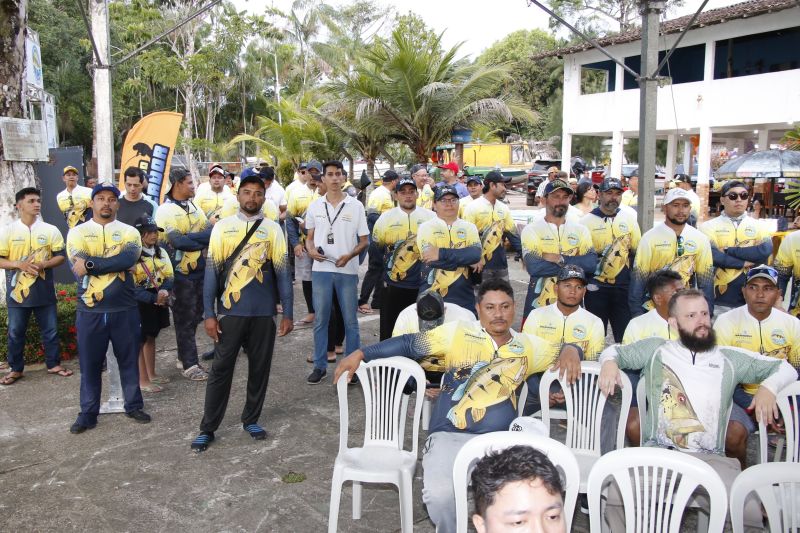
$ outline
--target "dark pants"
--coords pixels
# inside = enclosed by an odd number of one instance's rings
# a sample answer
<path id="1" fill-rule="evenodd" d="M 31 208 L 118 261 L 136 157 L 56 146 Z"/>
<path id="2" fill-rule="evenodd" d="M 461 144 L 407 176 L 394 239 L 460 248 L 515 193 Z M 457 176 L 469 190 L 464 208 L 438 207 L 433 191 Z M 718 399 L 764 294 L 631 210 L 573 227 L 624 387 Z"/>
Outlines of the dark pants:
<path id="1" fill-rule="evenodd" d="M 198 357 L 196 339 L 196 327 L 202 322 L 203 308 L 203 279 L 197 279 L 175 278 L 174 286 L 175 303 L 172 308 L 177 347 L 178 357 L 182 363 L 185 370 L 198 364 Z"/>
<path id="2" fill-rule="evenodd" d="M 44 348 L 46 365 L 48 369 L 56 367 L 60 364 L 60 345 L 57 330 L 57 313 L 56 304 L 33 307 L 17 307 L 11 306 L 7 307 L 8 317 L 8 352 L 7 357 L 9 365 L 12 371 L 21 373 L 24 369 L 24 350 L 28 325 L 31 314 L 34 314 L 41 333 L 41 337 Z"/>
<path id="3" fill-rule="evenodd" d="M 102 369 L 108 346 L 110 340 L 118 364 L 125 411 L 129 412 L 143 408 L 143 400 L 139 386 L 139 376 L 138 361 L 140 345 L 140 322 L 138 310 L 134 308 L 129 310 L 111 313 L 100 313 L 76 311 L 76 324 L 81 376 L 80 391 L 80 401 L 81 411 L 77 423 L 88 426 L 96 424 L 100 406 L 102 379 Z"/>
<path id="4" fill-rule="evenodd" d="M 219 319 L 220 341 L 215 344 L 214 357 L 206 388 L 204 414 L 199 430 L 213 432 L 220 426 L 226 411 L 236 362 L 240 347 L 243 345 L 248 358 L 248 376 L 245 405 L 240 419 L 244 425 L 256 423 L 260 417 L 267 389 L 276 333 L 276 325 L 272 316 L 258 317 L 224 316 Z"/>
<path id="5" fill-rule="evenodd" d="M 362 282 L 360 296 L 358 302 L 359 306 L 366 304 L 374 290 L 374 293 L 371 306 L 375 309 L 380 309 L 383 302 L 383 292 L 385 285 L 383 278 L 384 267 L 383 260 L 383 253 L 376 245 L 371 243 L 368 248 L 368 269 Z"/>
<path id="6" fill-rule="evenodd" d="M 598 285 L 598 290 L 594 291 L 587 290 L 584 299 L 584 303 L 587 310 L 601 319 L 605 332 L 610 322 L 615 342 L 619 343 L 621 342 L 626 328 L 631 319 L 631 316 L 627 298 L 628 292 L 628 287 L 613 287 Z"/>
<path id="7" fill-rule="evenodd" d="M 380 316 L 380 341 L 391 338 L 394 326 L 401 311 L 415 303 L 418 296 L 418 289 L 403 288 L 387 284 L 383 293 L 384 296 Z"/>
<path id="8" fill-rule="evenodd" d="M 334 290 L 330 318 L 328 325 L 328 331 L 327 352 L 334 352 L 336 346 L 343 346 L 345 337 L 345 333 L 344 322 L 338 298 Z"/>
<path id="9" fill-rule="evenodd" d="M 313 287 L 311 281 L 302 281 L 302 290 L 309 314 L 314 314 L 313 297 Z"/>

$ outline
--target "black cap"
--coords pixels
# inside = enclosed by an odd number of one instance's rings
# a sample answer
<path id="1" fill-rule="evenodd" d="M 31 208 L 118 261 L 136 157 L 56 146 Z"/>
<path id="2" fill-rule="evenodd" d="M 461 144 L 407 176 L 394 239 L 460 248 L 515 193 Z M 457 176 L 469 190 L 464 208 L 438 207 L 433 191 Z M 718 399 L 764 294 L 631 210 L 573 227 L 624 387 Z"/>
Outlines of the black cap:
<path id="1" fill-rule="evenodd" d="M 567 190 L 571 194 L 575 194 L 569 183 L 560 179 L 556 179 L 546 184 L 544 191 L 544 196 L 547 197 L 551 193 L 557 190 L 562 189 Z"/>
<path id="2" fill-rule="evenodd" d="M 134 221 L 133 225 L 140 233 L 153 232 L 164 232 L 163 228 L 158 227 L 154 219 L 147 215 L 143 215 Z"/>
<path id="3" fill-rule="evenodd" d="M 386 171 L 385 171 L 382 177 L 383 182 L 384 181 L 389 182 L 396 180 L 399 176 L 397 172 L 393 170 L 388 170 Z"/>
<path id="4" fill-rule="evenodd" d="M 623 186 L 621 182 L 618 178 L 608 177 L 603 180 L 599 188 L 599 192 L 606 192 L 610 190 L 617 189 L 621 191 L 624 190 Z"/>
<path id="5" fill-rule="evenodd" d="M 557 281 L 559 282 L 571 279 L 577 279 L 583 282 L 585 286 L 587 282 L 586 276 L 584 271 L 581 267 L 576 265 L 569 264 L 563 266 L 559 272 L 557 277 Z"/>
<path id="6" fill-rule="evenodd" d="M 301 162 L 298 167 L 298 170 L 302 170 L 307 168 L 308 167 L 308 163 L 306 162 Z"/>
<path id="7" fill-rule="evenodd" d="M 120 196 L 120 190 L 111 183 L 98 183 L 92 190 L 91 197 L 92 201 L 96 195 L 101 192 L 105 191 L 109 191 L 115 194 L 116 198 Z"/>
<path id="8" fill-rule="evenodd" d="M 275 176 L 275 172 L 273 167 L 269 166 L 265 166 L 260 168 L 258 172 L 259 177 L 264 180 L 270 180 L 268 181 L 274 180 Z"/>
<path id="9" fill-rule="evenodd" d="M 483 184 L 483 181 L 480 175 L 471 175 L 467 176 L 466 181 L 467 184 L 471 182 L 476 182 L 479 184 Z"/>
<path id="10" fill-rule="evenodd" d="M 687 183 L 691 183 L 691 179 L 689 175 L 680 173 L 682 174 L 676 174 L 673 179 L 673 181 Z"/>
<path id="11" fill-rule="evenodd" d="M 258 184 L 266 189 L 266 185 L 263 179 L 260 174 L 254 174 L 256 173 L 246 175 L 245 176 L 243 172 L 243 177 L 241 177 L 238 187 L 240 190 L 244 185 L 252 183 Z"/>
<path id="12" fill-rule="evenodd" d="M 434 201 L 437 202 L 441 200 L 444 196 L 448 195 L 452 195 L 459 199 L 459 195 L 457 191 L 453 186 L 446 184 L 441 184 L 434 189 Z"/>
<path id="13" fill-rule="evenodd" d="M 420 294 L 417 299 L 416 308 L 420 327 L 420 331 L 422 331 L 436 327 L 444 323 L 445 313 L 445 305 L 442 297 L 438 292 L 429 290 Z"/>
<path id="14" fill-rule="evenodd" d="M 417 189 L 416 181 L 410 177 L 405 176 L 398 180 L 395 186 L 395 191 L 399 191 L 405 185 L 410 185 Z"/>
<path id="15" fill-rule="evenodd" d="M 488 172 L 485 176 L 483 180 L 486 183 L 492 182 L 497 183 L 508 183 L 511 181 L 511 177 L 507 177 L 503 175 L 500 171 L 495 170 Z"/>
<path id="16" fill-rule="evenodd" d="M 745 183 L 739 180 L 731 180 L 723 183 L 721 190 L 721 195 L 726 195 L 730 189 L 735 188 L 743 188 L 748 189 Z"/>

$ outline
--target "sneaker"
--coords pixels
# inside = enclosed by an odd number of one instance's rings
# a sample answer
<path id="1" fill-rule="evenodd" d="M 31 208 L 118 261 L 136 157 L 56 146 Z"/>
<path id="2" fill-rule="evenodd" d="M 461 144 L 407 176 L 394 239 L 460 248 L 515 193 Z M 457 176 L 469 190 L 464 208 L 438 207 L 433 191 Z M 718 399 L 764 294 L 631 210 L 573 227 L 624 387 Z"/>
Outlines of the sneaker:
<path id="1" fill-rule="evenodd" d="M 580 495 L 579 498 L 579 504 L 580 512 L 587 515 L 589 514 L 588 496 L 584 495 Z"/>
<path id="2" fill-rule="evenodd" d="M 249 424 L 247 425 L 243 425 L 243 429 L 255 440 L 264 440 L 267 436 L 267 432 L 261 427 L 257 424 Z"/>
<path id="3" fill-rule="evenodd" d="M 215 439 L 214 432 L 207 432 L 203 431 L 191 442 L 191 449 L 198 453 L 205 451 L 209 446 Z"/>
<path id="4" fill-rule="evenodd" d="M 70 428 L 70 433 L 75 434 L 79 434 L 96 427 L 96 423 L 91 425 L 85 425 L 80 423 L 76 421 Z"/>
<path id="5" fill-rule="evenodd" d="M 192 381 L 204 381 L 208 379 L 208 373 L 199 365 L 195 365 L 183 371 L 183 376 L 188 379 Z"/>
<path id="6" fill-rule="evenodd" d="M 360 383 L 360 381 L 357 375 L 353 375 L 352 378 L 348 384 L 349 385 L 356 385 Z"/>
<path id="7" fill-rule="evenodd" d="M 145 424 L 151 422 L 151 417 L 141 409 L 137 409 L 130 412 L 125 413 L 127 417 L 133 419 L 138 423 Z"/>
<path id="8" fill-rule="evenodd" d="M 327 375 L 327 371 L 322 369 L 314 368 L 314 369 L 307 379 L 307 383 L 313 385 L 319 384 Z"/>

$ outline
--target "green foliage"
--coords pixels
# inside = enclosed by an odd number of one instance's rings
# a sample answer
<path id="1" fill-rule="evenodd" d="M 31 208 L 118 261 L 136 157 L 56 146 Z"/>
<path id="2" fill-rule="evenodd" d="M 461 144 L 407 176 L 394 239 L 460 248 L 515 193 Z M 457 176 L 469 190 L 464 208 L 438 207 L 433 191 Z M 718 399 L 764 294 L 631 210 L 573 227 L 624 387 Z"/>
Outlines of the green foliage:
<path id="1" fill-rule="evenodd" d="M 302 473 L 298 473 L 291 471 L 281 477 L 282 482 L 289 484 L 302 482 L 306 480 L 306 475 Z"/>
<path id="2" fill-rule="evenodd" d="M 800 126 L 797 126 L 796 128 L 787 132 L 781 140 L 781 143 L 785 145 L 787 149 L 798 151 L 800 151 Z"/>
<path id="3" fill-rule="evenodd" d="M 640 0 L 550 0 L 549 5 L 554 12 L 581 30 L 592 35 L 611 33 L 622 33 L 633 29 L 637 26 L 640 19 L 639 8 Z M 683 0 L 667 0 L 666 5 L 667 9 L 683 5 Z M 551 18 L 550 23 L 551 28 L 555 29 L 560 28 L 560 23 Z"/>

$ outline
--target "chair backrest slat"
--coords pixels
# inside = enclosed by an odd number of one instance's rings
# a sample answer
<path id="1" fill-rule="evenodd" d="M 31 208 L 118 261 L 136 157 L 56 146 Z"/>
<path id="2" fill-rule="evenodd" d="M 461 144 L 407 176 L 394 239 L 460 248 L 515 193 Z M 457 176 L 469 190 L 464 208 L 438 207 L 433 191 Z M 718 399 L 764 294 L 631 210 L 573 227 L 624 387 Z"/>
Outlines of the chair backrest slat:
<path id="1" fill-rule="evenodd" d="M 751 466 L 739 474 L 732 484 L 730 494 L 730 506 L 731 522 L 734 533 L 742 533 L 744 529 L 744 508 L 746 497 L 754 491 L 766 512 L 770 532 L 775 533 L 797 533 L 800 529 L 800 462 L 773 462 Z"/>

